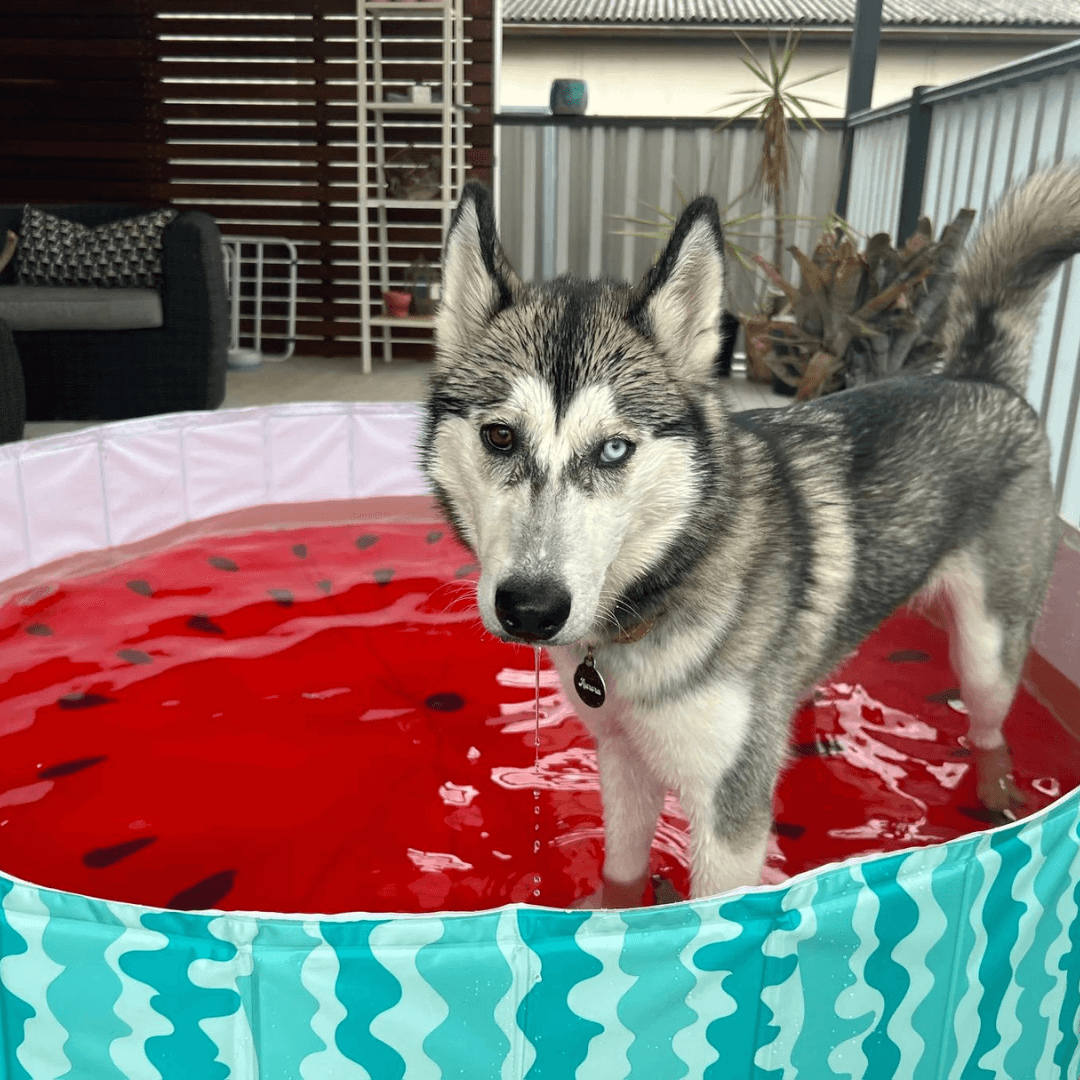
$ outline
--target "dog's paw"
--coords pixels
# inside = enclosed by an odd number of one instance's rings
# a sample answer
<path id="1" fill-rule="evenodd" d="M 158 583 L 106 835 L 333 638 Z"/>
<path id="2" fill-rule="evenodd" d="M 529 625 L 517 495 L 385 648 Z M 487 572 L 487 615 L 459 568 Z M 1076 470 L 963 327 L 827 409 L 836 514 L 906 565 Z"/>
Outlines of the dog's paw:
<path id="1" fill-rule="evenodd" d="M 1011 819 L 1025 804 L 1025 798 L 1016 785 L 1012 775 L 1011 757 L 1007 747 L 1003 745 L 989 750 L 974 748 L 973 752 L 976 768 L 978 799 L 987 809 L 1002 814 Z"/>
<path id="2" fill-rule="evenodd" d="M 570 906 L 574 909 L 585 910 L 610 909 L 621 909 L 646 906 L 651 899 L 651 879 L 648 872 L 630 882 L 622 883 L 604 877 L 600 888 L 594 892 L 578 899 Z"/>
<path id="3" fill-rule="evenodd" d="M 571 909 L 580 910 L 597 910 L 604 907 L 603 900 L 603 887 L 577 899 L 570 906 Z"/>

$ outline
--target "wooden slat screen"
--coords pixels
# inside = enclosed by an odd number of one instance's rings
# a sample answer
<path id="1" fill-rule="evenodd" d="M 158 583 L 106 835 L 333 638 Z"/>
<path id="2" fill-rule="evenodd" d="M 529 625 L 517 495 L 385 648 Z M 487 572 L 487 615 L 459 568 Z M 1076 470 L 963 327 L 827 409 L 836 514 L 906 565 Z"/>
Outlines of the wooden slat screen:
<path id="1" fill-rule="evenodd" d="M 36 0 L 9 6 L 0 23 L 0 203 L 96 201 L 154 203 L 163 197 L 161 158 L 162 136 L 153 75 L 154 49 L 152 10 L 144 0 L 110 0 L 92 5 L 81 0 Z"/>
<path id="2" fill-rule="evenodd" d="M 0 89 L 5 133 L 0 139 L 0 201 L 166 201 L 211 212 L 228 235 L 288 237 L 298 243 L 301 262 L 297 352 L 313 355 L 356 355 L 359 332 L 357 221 L 357 28 L 354 0 L 171 0 L 38 0 L 22 14 L 5 16 L 0 49 Z M 491 88 L 492 41 L 491 0 L 466 0 L 466 100 L 470 106 L 466 139 L 469 175 L 490 182 L 492 137 Z"/>
<path id="3" fill-rule="evenodd" d="M 158 72 L 166 137 L 167 198 L 178 205 L 198 206 L 214 214 L 227 234 L 286 236 L 298 243 L 300 260 L 297 353 L 316 355 L 356 355 L 359 335 L 357 183 L 357 25 L 353 0 L 178 0 L 174 7 L 157 6 Z M 469 113 L 468 156 L 472 176 L 491 181 L 491 0 L 477 0 L 465 26 L 473 38 L 467 51 L 466 100 L 477 109 Z"/>

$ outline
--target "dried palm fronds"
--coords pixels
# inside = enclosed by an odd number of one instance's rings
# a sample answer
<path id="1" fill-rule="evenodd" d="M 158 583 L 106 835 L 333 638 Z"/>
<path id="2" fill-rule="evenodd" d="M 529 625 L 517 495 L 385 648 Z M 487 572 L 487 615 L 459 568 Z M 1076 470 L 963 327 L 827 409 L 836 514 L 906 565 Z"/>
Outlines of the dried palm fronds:
<path id="1" fill-rule="evenodd" d="M 739 91 L 731 95 L 733 107 L 742 106 L 739 112 L 720 125 L 721 129 L 743 117 L 757 115 L 757 127 L 763 131 L 763 144 L 755 181 L 773 207 L 774 237 L 774 263 L 779 263 L 784 249 L 783 225 L 785 216 L 784 196 L 788 186 L 792 151 L 789 130 L 791 120 L 804 131 L 808 122 L 822 131 L 821 123 L 810 114 L 807 104 L 832 106 L 829 102 L 792 92 L 793 88 L 836 73 L 839 68 L 820 72 L 792 81 L 788 76 L 801 39 L 799 31 L 789 28 L 782 46 L 778 46 L 770 29 L 768 34 L 767 53 L 764 63 L 739 34 L 734 34 L 745 52 L 739 59 L 761 85 L 753 90 Z"/>

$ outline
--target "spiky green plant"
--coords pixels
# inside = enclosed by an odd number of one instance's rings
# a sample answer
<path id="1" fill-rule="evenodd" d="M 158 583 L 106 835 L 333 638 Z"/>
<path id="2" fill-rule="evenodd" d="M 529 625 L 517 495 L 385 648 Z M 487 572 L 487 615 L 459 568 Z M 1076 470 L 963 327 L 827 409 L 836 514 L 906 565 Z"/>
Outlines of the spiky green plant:
<path id="1" fill-rule="evenodd" d="M 738 214 L 735 209 L 751 192 L 748 188 L 721 210 L 721 220 L 727 253 L 751 283 L 759 281 L 762 274 L 758 255 L 746 245 L 753 241 L 759 241 L 773 235 L 767 231 L 760 231 L 749 227 L 766 219 L 760 211 Z M 638 200 L 644 210 L 649 211 L 652 216 L 644 217 L 616 214 L 609 215 L 629 227 L 612 229 L 612 235 L 656 240 L 662 243 L 668 240 L 679 214 L 689 201 L 677 184 L 676 191 L 680 206 L 680 211 L 670 212 L 643 200 Z M 802 221 L 821 227 L 821 219 L 807 215 L 788 215 L 785 221 Z M 658 259 L 662 250 L 661 246 L 655 254 Z"/>
<path id="2" fill-rule="evenodd" d="M 732 93 L 730 102 L 721 108 L 742 106 L 739 112 L 719 125 L 719 130 L 744 117 L 757 116 L 757 126 L 763 133 L 763 146 L 755 181 L 773 207 L 774 236 L 773 265 L 780 266 L 785 248 L 784 227 L 785 215 L 784 196 L 789 181 L 791 157 L 790 122 L 794 121 L 804 132 L 808 123 L 823 131 L 821 124 L 811 114 L 806 105 L 815 104 L 833 107 L 833 103 L 791 92 L 794 88 L 825 77 L 844 69 L 837 68 L 789 81 L 790 68 L 799 46 L 802 34 L 789 27 L 782 50 L 778 48 L 772 30 L 768 31 L 768 53 L 764 63 L 739 34 L 735 35 L 744 51 L 740 59 L 762 87 Z"/>

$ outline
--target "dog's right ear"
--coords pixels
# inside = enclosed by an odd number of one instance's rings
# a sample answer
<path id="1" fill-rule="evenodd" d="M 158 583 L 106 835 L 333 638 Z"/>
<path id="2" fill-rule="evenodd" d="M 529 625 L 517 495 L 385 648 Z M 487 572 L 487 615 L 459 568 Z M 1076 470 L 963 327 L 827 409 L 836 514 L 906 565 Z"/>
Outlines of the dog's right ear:
<path id="1" fill-rule="evenodd" d="M 644 278 L 631 305 L 631 319 L 645 335 L 654 339 L 674 370 L 686 377 L 707 378 L 711 375 L 721 342 L 720 330 L 725 294 L 724 240 L 717 204 L 711 196 L 699 196 L 684 209 L 662 254 Z"/>
<path id="2" fill-rule="evenodd" d="M 493 316 L 513 303 L 514 294 L 520 283 L 502 253 L 496 233 L 492 197 L 487 187 L 475 181 L 466 184 L 451 221 L 444 251 L 442 297 L 436 320 L 436 334 L 439 354 L 449 356 L 468 346 Z"/>

